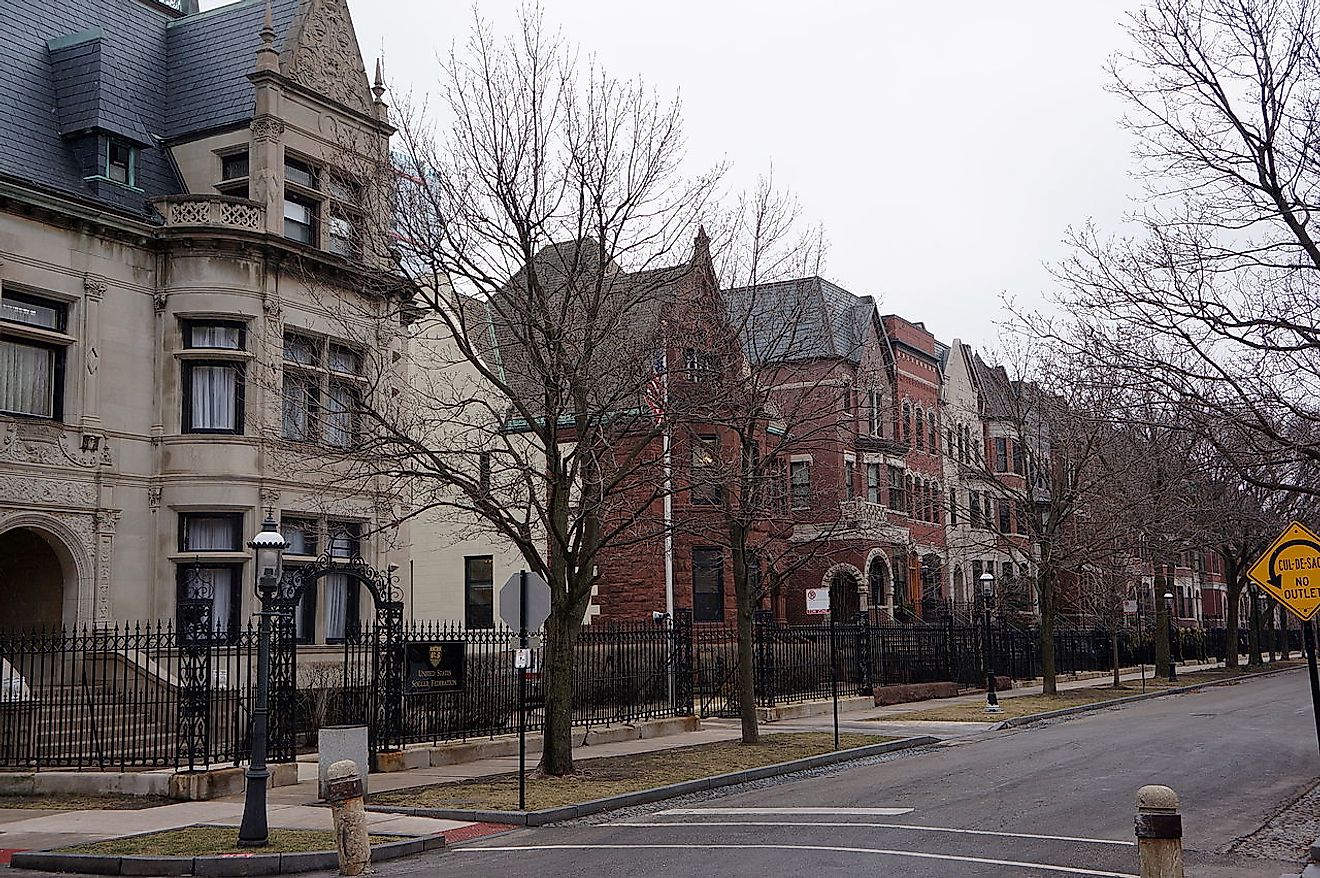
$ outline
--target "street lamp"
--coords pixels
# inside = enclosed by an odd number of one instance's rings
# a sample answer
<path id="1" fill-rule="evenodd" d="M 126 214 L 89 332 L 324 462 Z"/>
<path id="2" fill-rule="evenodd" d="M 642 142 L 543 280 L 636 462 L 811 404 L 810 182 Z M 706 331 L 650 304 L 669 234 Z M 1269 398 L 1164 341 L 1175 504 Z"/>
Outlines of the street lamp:
<path id="1" fill-rule="evenodd" d="M 1174 646 L 1173 603 L 1174 593 L 1166 591 L 1163 596 L 1165 602 L 1169 656 L 1169 682 L 1177 682 L 1176 663 L 1173 650 Z"/>
<path id="2" fill-rule="evenodd" d="M 277 592 L 282 566 L 282 553 L 289 546 L 278 530 L 272 511 L 268 510 L 262 529 L 247 545 L 254 550 L 256 561 L 256 595 L 261 605 L 258 620 L 257 688 L 251 726 L 251 754 L 248 768 L 245 773 L 246 785 L 245 804 L 238 836 L 238 846 L 243 847 L 262 847 L 268 844 L 268 828 L 266 808 L 267 787 L 269 772 L 266 765 L 270 644 L 270 618 L 273 614 L 269 607 Z"/>
<path id="3" fill-rule="evenodd" d="M 991 613 L 994 595 L 993 587 L 995 578 L 993 573 L 986 571 L 979 578 L 983 600 L 984 618 L 984 649 L 987 680 L 986 684 L 987 690 L 986 713 L 997 713 L 1001 711 L 996 692 L 995 673 L 993 666 L 993 652 L 991 642 Z"/>

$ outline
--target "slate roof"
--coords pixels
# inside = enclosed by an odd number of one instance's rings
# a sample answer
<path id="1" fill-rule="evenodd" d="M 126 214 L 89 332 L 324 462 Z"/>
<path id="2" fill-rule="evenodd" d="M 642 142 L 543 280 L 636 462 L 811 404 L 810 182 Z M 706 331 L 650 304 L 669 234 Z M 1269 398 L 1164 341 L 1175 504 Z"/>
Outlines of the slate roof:
<path id="1" fill-rule="evenodd" d="M 243 124 L 252 116 L 253 90 L 245 75 L 253 69 L 265 0 L 247 0 L 186 18 L 149 0 L 43 0 L 8 4 L 0 18 L 0 58 L 5 59 L 0 91 L 0 178 L 80 198 L 142 220 L 155 218 L 148 199 L 182 192 L 182 183 L 163 142 L 226 126 Z M 96 141 L 85 135 L 95 129 L 114 134 L 140 145 L 136 182 L 140 191 L 85 181 Z M 300 0 L 273 0 L 278 49 L 290 26 Z"/>
<path id="2" fill-rule="evenodd" d="M 731 319 L 739 328 L 744 347 L 751 359 L 764 363 L 782 362 L 818 358 L 839 358 L 852 363 L 860 363 L 867 329 L 876 314 L 876 305 L 872 296 L 858 296 L 818 276 L 724 291 Z"/>

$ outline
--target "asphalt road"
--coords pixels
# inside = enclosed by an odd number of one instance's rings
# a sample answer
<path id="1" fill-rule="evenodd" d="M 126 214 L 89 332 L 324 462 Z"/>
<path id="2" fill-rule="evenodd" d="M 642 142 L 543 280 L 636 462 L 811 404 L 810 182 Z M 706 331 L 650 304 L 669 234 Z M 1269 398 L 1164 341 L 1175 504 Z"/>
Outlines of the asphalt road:
<path id="1" fill-rule="evenodd" d="M 380 875 L 437 878 L 500 876 L 619 878 L 626 876 L 834 876 L 885 875 L 930 878 L 952 876 L 1133 876 L 1138 871 L 1132 833 L 1135 792 L 1145 783 L 1165 783 L 1182 796 L 1189 877 L 1204 878 L 1276 878 L 1291 865 L 1288 861 L 1246 858 L 1226 851 L 1281 811 L 1315 782 L 1320 765 L 1304 670 L 1166 698 L 1013 731 L 970 736 L 904 758 L 687 801 L 663 803 L 565 825 L 515 831 L 456 846 L 440 854 L 381 865 Z"/>

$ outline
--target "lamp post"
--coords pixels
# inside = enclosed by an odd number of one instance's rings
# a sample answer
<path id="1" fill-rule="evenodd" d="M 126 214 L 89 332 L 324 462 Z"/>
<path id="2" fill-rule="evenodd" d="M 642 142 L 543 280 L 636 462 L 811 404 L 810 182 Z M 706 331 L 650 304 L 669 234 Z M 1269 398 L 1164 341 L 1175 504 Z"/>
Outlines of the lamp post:
<path id="1" fill-rule="evenodd" d="M 995 673 L 993 666 L 993 651 L 991 641 L 991 614 L 994 596 L 994 575 L 987 571 L 979 577 L 983 601 L 984 623 L 984 652 L 987 680 L 986 713 L 997 713 L 1001 711 L 996 692 Z"/>
<path id="2" fill-rule="evenodd" d="M 261 531 L 248 544 L 256 555 L 256 594 L 261 604 L 258 620 L 257 688 L 251 726 L 251 752 L 249 765 L 245 773 L 246 783 L 245 804 L 238 836 L 238 846 L 243 847 L 262 847 L 268 844 L 268 831 L 266 801 L 269 772 L 266 765 L 270 644 L 270 618 L 273 614 L 269 607 L 276 594 L 282 566 L 282 554 L 288 545 L 277 529 L 272 510 L 268 512 Z"/>
<path id="3" fill-rule="evenodd" d="M 1169 682 L 1177 682 L 1176 662 L 1173 651 L 1174 643 L 1173 603 L 1174 597 L 1173 593 L 1166 591 L 1163 596 L 1165 602 L 1169 656 Z"/>

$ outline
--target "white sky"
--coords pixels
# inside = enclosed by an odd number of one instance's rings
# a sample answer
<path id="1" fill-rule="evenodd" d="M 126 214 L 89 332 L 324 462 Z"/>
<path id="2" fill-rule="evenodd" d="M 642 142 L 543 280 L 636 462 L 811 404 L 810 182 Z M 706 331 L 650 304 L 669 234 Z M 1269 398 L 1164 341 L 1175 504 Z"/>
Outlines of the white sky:
<path id="1" fill-rule="evenodd" d="M 621 78 L 638 75 L 662 91 L 682 94 L 692 172 L 728 158 L 737 184 L 749 184 L 773 162 L 777 182 L 797 193 L 810 217 L 823 223 L 831 243 L 825 275 L 855 293 L 877 294 L 882 310 L 923 322 L 940 338 L 993 346 L 1003 293 L 1023 302 L 1040 302 L 1051 282 L 1043 263 L 1060 257 L 1066 227 L 1091 219 L 1114 228 L 1138 189 L 1129 175 L 1131 138 L 1117 126 L 1123 107 L 1104 90 L 1104 59 L 1125 44 L 1120 22 L 1138 0 L 987 0 L 810 2 L 775 0 L 676 0 L 646 4 L 624 0 L 543 0 L 547 19 Z M 369 71 L 383 46 L 388 81 L 396 93 L 434 91 L 440 73 L 436 57 L 468 32 L 473 17 L 469 0 L 348 0 Z M 480 13 L 506 32 L 513 26 L 517 0 L 479 0 Z"/>

